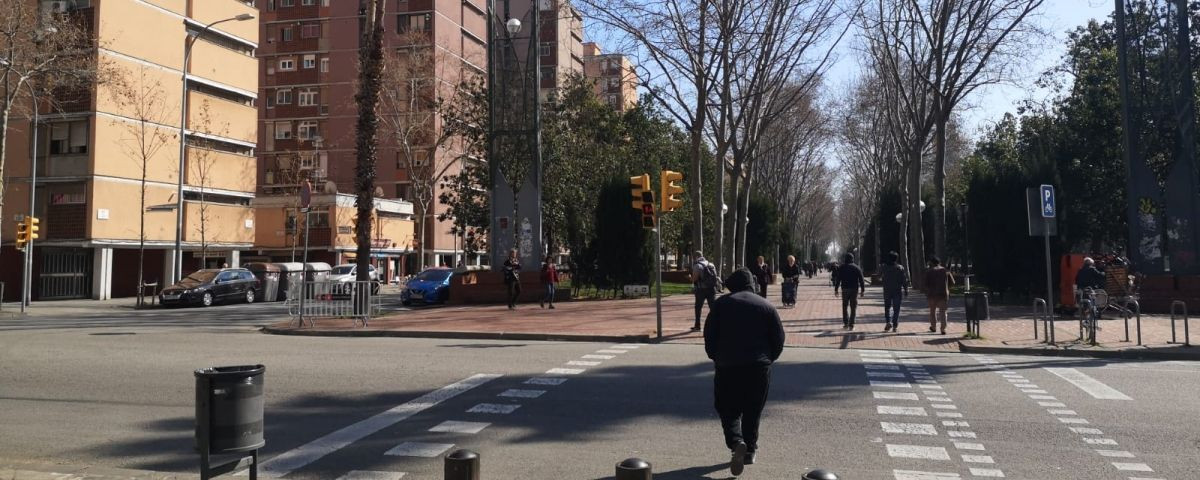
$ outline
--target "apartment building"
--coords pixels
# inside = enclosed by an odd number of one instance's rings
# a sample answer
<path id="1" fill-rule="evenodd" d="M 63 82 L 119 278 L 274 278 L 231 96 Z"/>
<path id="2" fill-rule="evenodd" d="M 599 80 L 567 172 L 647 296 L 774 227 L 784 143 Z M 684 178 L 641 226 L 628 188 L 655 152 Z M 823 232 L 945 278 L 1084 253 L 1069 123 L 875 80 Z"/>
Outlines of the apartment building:
<path id="1" fill-rule="evenodd" d="M 573 73 L 580 74 L 584 73 L 583 23 L 581 14 L 574 7 L 569 0 L 537 0 L 540 14 L 539 47 L 540 66 L 539 79 L 539 98 L 543 101 L 560 87 L 568 76 Z"/>
<path id="2" fill-rule="evenodd" d="M 259 94 L 265 101 L 259 103 L 258 204 L 263 209 L 278 209 L 289 219 L 283 227 L 267 229 L 281 234 L 284 243 L 304 243 L 295 206 L 300 183 L 307 180 L 313 185 L 314 194 L 336 199 L 339 193 L 354 192 L 357 64 L 364 2 L 349 0 L 257 0 L 262 13 L 259 81 Z M 429 76 L 437 80 L 434 85 L 446 93 L 468 75 L 486 73 L 486 0 L 437 1 L 429 0 L 386 0 L 385 49 L 388 56 L 418 49 L 430 52 Z M 456 265 L 460 250 L 458 239 L 450 233 L 450 223 L 436 220 L 445 209 L 435 201 L 433 210 L 428 213 L 424 238 L 416 238 L 411 228 L 404 238 L 373 238 L 379 246 L 374 261 L 386 270 L 409 273 L 424 265 Z M 408 176 L 410 160 L 418 165 L 450 161 L 458 155 L 449 148 L 415 149 L 417 158 L 407 159 L 386 126 L 381 122 L 376 181 L 378 197 L 408 204 L 395 208 L 412 216 L 413 185 Z M 348 245 L 336 245 L 335 234 L 310 234 L 310 257 L 336 264 L 350 260 Z M 279 249 L 264 249 L 263 255 L 277 260 L 286 253 Z M 428 257 L 421 263 L 414 255 L 424 243 Z M 331 208 L 341 200 L 333 200 L 315 208 Z"/>
<path id="3" fill-rule="evenodd" d="M 599 45 L 593 42 L 583 44 L 583 53 L 584 73 L 586 77 L 594 82 L 596 95 L 618 111 L 624 111 L 636 106 L 638 101 L 637 92 L 639 81 L 635 67 L 628 57 L 622 54 L 610 53 L 605 55 Z"/>
<path id="4" fill-rule="evenodd" d="M 184 142 L 182 247 L 184 271 L 226 263 L 237 265 L 240 253 L 253 247 L 255 215 L 249 204 L 255 192 L 258 82 L 257 73 L 258 22 L 246 17 L 259 15 L 251 0 L 43 0 L 43 8 L 76 15 L 92 26 L 98 39 L 97 59 L 115 72 L 111 80 L 94 85 L 64 111 L 43 109 L 38 127 L 37 176 L 34 215 L 41 219 L 41 236 L 33 252 L 33 299 L 106 298 L 135 295 L 140 242 L 145 244 L 143 274 L 145 281 L 163 283 L 173 277 L 177 191 L 180 180 L 180 141 Z M 17 117 L 9 128 L 7 183 L 0 281 L 6 282 L 5 300 L 15 300 L 20 289 L 20 270 L 21 254 L 12 247 L 15 220 L 29 212 L 31 119 Z M 129 146 L 148 136 L 160 143 L 151 155 L 139 155 Z M 186 95 L 189 106 L 180 139 L 181 95 Z M 184 65 L 185 44 L 194 36 L 189 65 Z M 227 21 L 205 31 L 205 25 L 243 15 L 243 21 Z M 181 93 L 184 74 L 188 75 L 187 91 Z"/>

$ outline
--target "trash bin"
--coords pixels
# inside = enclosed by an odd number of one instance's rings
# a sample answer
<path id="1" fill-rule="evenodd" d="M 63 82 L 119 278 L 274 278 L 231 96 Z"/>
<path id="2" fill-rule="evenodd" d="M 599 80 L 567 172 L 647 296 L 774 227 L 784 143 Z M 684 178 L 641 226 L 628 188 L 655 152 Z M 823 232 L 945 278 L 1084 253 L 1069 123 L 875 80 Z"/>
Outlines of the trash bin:
<path id="1" fill-rule="evenodd" d="M 965 319 L 969 321 L 977 321 L 989 319 L 989 302 L 987 292 L 969 292 L 965 294 Z"/>
<path id="2" fill-rule="evenodd" d="M 263 433 L 264 421 L 264 390 L 263 377 L 266 367 L 262 365 L 235 366 L 203 368 L 195 371 L 196 389 L 195 447 L 200 451 L 215 454 L 241 452 L 260 449 L 265 443 Z"/>
<path id="3" fill-rule="evenodd" d="M 280 295 L 281 269 L 275 264 L 254 262 L 245 264 L 244 267 L 250 271 L 260 281 L 260 289 L 261 301 L 272 302 L 283 300 L 283 296 Z"/>

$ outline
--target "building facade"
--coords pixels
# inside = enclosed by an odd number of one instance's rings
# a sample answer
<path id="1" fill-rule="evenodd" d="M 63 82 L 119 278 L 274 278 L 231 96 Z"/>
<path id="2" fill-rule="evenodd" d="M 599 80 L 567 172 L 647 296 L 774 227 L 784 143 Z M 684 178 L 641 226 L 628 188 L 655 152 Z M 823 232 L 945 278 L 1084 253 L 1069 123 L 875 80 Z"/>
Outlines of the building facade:
<path id="1" fill-rule="evenodd" d="M 599 45 L 593 42 L 583 43 L 583 59 L 585 76 L 594 83 L 597 97 L 604 101 L 619 111 L 624 111 L 636 106 L 638 101 L 637 92 L 639 81 L 635 67 L 628 57 L 622 54 L 605 54 Z"/>
<path id="2" fill-rule="evenodd" d="M 563 82 L 572 74 L 584 74 L 583 21 L 581 14 L 568 0 L 537 0 L 540 14 L 539 47 L 540 66 L 539 79 L 539 98 L 544 101 L 559 88 L 563 86 Z"/>
<path id="3" fill-rule="evenodd" d="M 249 204 L 255 193 L 258 85 L 256 52 L 259 37 L 257 21 L 228 21 L 201 33 L 209 23 L 238 16 L 259 14 L 251 0 L 73 0 L 42 2 L 43 8 L 68 11 L 90 23 L 98 40 L 95 56 L 110 77 L 87 90 L 85 97 L 63 110 L 43 110 L 38 130 L 36 199 L 33 214 L 41 219 L 40 238 L 34 243 L 32 295 L 35 300 L 62 298 L 106 298 L 136 295 L 140 245 L 144 244 L 142 267 L 144 282 L 161 284 L 172 278 L 176 225 L 176 193 L 180 177 L 180 141 L 184 142 L 182 239 L 184 270 L 238 263 L 240 252 L 253 247 L 255 215 Z M 32 131 L 29 118 L 18 118 L 9 126 L 5 210 L 12 220 L 29 213 Z M 20 287 L 20 271 L 21 253 L 12 248 L 15 221 L 3 222 L 2 274 L 6 300 L 15 300 Z M 189 102 L 182 140 L 179 135 L 183 94 Z M 185 43 L 194 35 L 189 65 L 184 64 Z M 151 143 L 154 149 L 133 149 L 133 145 Z M 181 92 L 184 72 L 188 78 L 187 92 Z"/>

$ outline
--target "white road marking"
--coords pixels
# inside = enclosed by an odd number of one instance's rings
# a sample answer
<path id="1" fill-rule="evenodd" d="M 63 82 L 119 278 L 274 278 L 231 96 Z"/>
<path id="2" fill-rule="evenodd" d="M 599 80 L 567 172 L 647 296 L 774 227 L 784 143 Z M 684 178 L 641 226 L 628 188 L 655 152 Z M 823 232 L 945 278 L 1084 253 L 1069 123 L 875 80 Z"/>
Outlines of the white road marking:
<path id="1" fill-rule="evenodd" d="M 1093 445 L 1102 445 L 1115 446 L 1119 444 L 1115 440 L 1107 438 L 1089 438 L 1085 437 L 1083 440 L 1088 444 Z"/>
<path id="2" fill-rule="evenodd" d="M 602 363 L 598 361 L 586 361 L 574 360 L 566 362 L 566 365 L 575 366 L 597 366 Z"/>
<path id="3" fill-rule="evenodd" d="M 545 372 L 549 375 L 577 375 L 582 373 L 586 371 L 586 369 L 568 368 L 553 368 Z"/>
<path id="4" fill-rule="evenodd" d="M 968 468 L 973 476 L 982 477 L 1004 478 L 1005 476 L 1002 471 L 998 469 L 976 468 Z"/>
<path id="5" fill-rule="evenodd" d="M 615 358 L 615 355 L 604 355 L 588 354 L 583 356 L 580 358 L 586 359 L 590 359 L 607 360 Z"/>
<path id="6" fill-rule="evenodd" d="M 475 434 L 490 426 L 490 423 L 482 422 L 475 422 L 455 421 L 445 421 L 440 424 L 429 429 L 430 432 L 456 433 L 465 434 Z"/>
<path id="7" fill-rule="evenodd" d="M 976 433 L 971 431 L 947 431 L 947 435 L 952 438 L 964 438 L 973 439 L 977 438 Z"/>
<path id="8" fill-rule="evenodd" d="M 896 415 L 919 416 L 928 416 L 926 410 L 922 407 L 889 406 L 877 406 L 877 413 L 883 415 Z"/>
<path id="9" fill-rule="evenodd" d="M 1153 469 L 1144 463 L 1127 463 L 1115 462 L 1111 464 L 1119 470 L 1126 471 L 1153 472 Z"/>
<path id="10" fill-rule="evenodd" d="M 919 365 L 920 363 L 919 361 L 911 359 L 901 359 L 900 362 L 907 365 Z"/>
<path id="11" fill-rule="evenodd" d="M 1114 450 L 1100 449 L 1096 449 L 1096 452 L 1102 456 L 1106 457 L 1115 458 L 1135 458 L 1135 455 L 1133 453 L 1126 451 Z"/>
<path id="12" fill-rule="evenodd" d="M 906 378 L 906 374 L 898 372 L 882 371 L 877 371 L 867 370 L 866 373 L 868 377 L 877 377 L 900 378 Z"/>
<path id="13" fill-rule="evenodd" d="M 883 364 L 896 364 L 897 362 L 896 360 L 888 358 L 863 358 L 860 360 L 866 364 L 874 363 Z"/>
<path id="14" fill-rule="evenodd" d="M 454 446 L 453 444 L 422 443 L 423 442 L 404 442 L 384 453 L 388 456 L 420 457 L 429 458 L 437 457 Z"/>
<path id="15" fill-rule="evenodd" d="M 1044 369 L 1063 379 L 1097 399 L 1116 400 L 1131 400 L 1133 399 L 1119 391 L 1085 374 L 1074 368 L 1060 368 L 1044 367 Z"/>
<path id="16" fill-rule="evenodd" d="M 537 398 L 546 393 L 545 390 L 510 389 L 509 389 L 497 395 L 501 397 L 522 398 Z"/>
<path id="17" fill-rule="evenodd" d="M 1038 400 L 1057 401 L 1057 398 L 1053 396 L 1047 395 L 1029 395 L 1029 399 L 1030 398 L 1034 400 Z"/>
<path id="18" fill-rule="evenodd" d="M 937 435 L 937 431 L 934 425 L 929 424 L 909 423 L 880 422 L 881 427 L 884 432 L 889 433 L 917 435 Z"/>
<path id="19" fill-rule="evenodd" d="M 970 463 L 978 463 L 993 464 L 995 463 L 994 459 L 990 456 L 984 455 L 961 455 L 963 462 Z"/>
<path id="20" fill-rule="evenodd" d="M 1073 432 L 1079 434 L 1102 435 L 1104 434 L 1100 429 L 1085 427 L 1068 427 Z"/>
<path id="21" fill-rule="evenodd" d="M 1047 411 L 1052 415 L 1069 415 L 1073 416 L 1078 414 L 1075 410 L 1063 409 L 1051 409 Z"/>
<path id="22" fill-rule="evenodd" d="M 556 386 L 566 382 L 568 380 L 565 378 L 553 377 L 534 377 L 527 380 L 523 383 L 530 385 L 537 385 Z"/>
<path id="23" fill-rule="evenodd" d="M 957 449 L 963 450 L 967 450 L 982 451 L 986 449 L 983 444 L 978 443 L 962 442 L 954 441 L 953 443 Z"/>
<path id="24" fill-rule="evenodd" d="M 965 421 L 959 421 L 945 420 L 941 422 L 943 426 L 958 427 L 969 427 L 969 423 Z"/>
<path id="25" fill-rule="evenodd" d="M 1035 389 L 1028 389 L 1022 388 L 1021 391 L 1027 394 L 1048 394 L 1047 390 L 1033 388 Z"/>
<path id="26" fill-rule="evenodd" d="M 626 350 L 604 349 L 600 349 L 602 350 L 597 350 L 596 353 L 605 354 L 620 354 L 627 353 L 627 351 Z"/>
<path id="27" fill-rule="evenodd" d="M 949 402 L 953 401 L 950 398 L 946 397 L 927 397 L 929 401 L 934 402 Z"/>
<path id="28" fill-rule="evenodd" d="M 1070 424 L 1086 424 L 1091 423 L 1087 420 L 1082 418 L 1060 417 L 1057 417 L 1061 423 Z"/>
<path id="29" fill-rule="evenodd" d="M 871 364 L 867 364 L 863 366 L 869 370 L 893 370 L 897 371 L 901 368 L 897 365 L 891 365 Z"/>
<path id="30" fill-rule="evenodd" d="M 875 387 L 898 388 L 912 388 L 911 384 L 907 382 L 880 381 L 879 381 L 871 380 L 869 382 L 870 386 Z"/>
<path id="31" fill-rule="evenodd" d="M 520 404 L 500 404 L 482 403 L 474 406 L 466 411 L 468 413 L 503 414 L 509 414 L 519 408 Z"/>
<path id="32" fill-rule="evenodd" d="M 615 346 L 612 348 L 616 348 L 635 349 L 640 348 L 641 345 L 637 344 L 619 344 Z"/>
<path id="33" fill-rule="evenodd" d="M 958 408 L 954 405 L 950 404 L 933 404 L 932 407 L 936 409 L 956 410 Z"/>
<path id="34" fill-rule="evenodd" d="M 939 417 L 946 418 L 963 418 L 963 414 L 958 412 L 945 412 L 939 411 L 934 413 Z"/>
<path id="35" fill-rule="evenodd" d="M 1061 408 L 1066 406 L 1064 403 L 1055 401 L 1054 402 L 1046 401 L 1039 401 L 1037 405 L 1044 407 L 1054 407 Z"/>
<path id="36" fill-rule="evenodd" d="M 961 476 L 957 473 L 926 472 L 922 471 L 893 470 L 895 480 L 961 480 Z"/>
<path id="37" fill-rule="evenodd" d="M 919 398 L 916 393 L 896 392 L 890 392 L 872 391 L 874 399 L 901 400 L 908 400 L 919 401 Z"/>
<path id="38" fill-rule="evenodd" d="M 447 400 L 502 376 L 498 374 L 477 374 L 465 379 L 425 394 L 415 399 L 321 437 L 301 446 L 278 455 L 262 463 L 260 470 L 269 476 L 282 476 L 307 465 L 350 444 L 382 430 Z M 248 471 L 241 471 L 238 476 L 248 475 Z"/>
<path id="39" fill-rule="evenodd" d="M 393 472 L 375 471 L 353 470 L 337 478 L 337 480 L 398 480 L 404 477 L 407 473 L 403 472 Z"/>
<path id="40" fill-rule="evenodd" d="M 943 390 L 943 387 L 942 387 L 938 385 L 926 385 L 922 384 L 924 385 L 917 385 L 921 388 L 924 389 L 939 390 Z"/>
<path id="41" fill-rule="evenodd" d="M 930 385 L 937 384 L 936 380 L 918 379 L 914 381 L 919 384 Z"/>
<path id="42" fill-rule="evenodd" d="M 914 445 L 896 445 L 888 444 L 886 446 L 889 456 L 896 458 L 907 458 L 948 461 L 951 459 L 947 450 L 943 447 L 918 446 Z"/>

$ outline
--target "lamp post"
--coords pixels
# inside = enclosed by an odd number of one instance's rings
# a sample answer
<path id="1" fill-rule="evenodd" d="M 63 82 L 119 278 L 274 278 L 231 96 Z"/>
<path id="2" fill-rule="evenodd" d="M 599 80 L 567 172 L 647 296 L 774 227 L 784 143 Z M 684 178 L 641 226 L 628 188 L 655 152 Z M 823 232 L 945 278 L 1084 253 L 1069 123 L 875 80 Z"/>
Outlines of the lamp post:
<path id="1" fill-rule="evenodd" d="M 185 170 L 186 140 L 186 131 L 188 108 L 188 73 L 191 50 L 196 39 L 218 24 L 231 21 L 245 21 L 257 18 L 251 14 L 240 14 L 236 16 L 211 22 L 197 32 L 189 31 L 186 18 L 184 22 L 186 36 L 184 46 L 183 64 L 181 68 L 182 78 L 180 124 L 178 137 L 180 144 L 179 151 L 176 208 L 177 213 L 175 237 L 175 245 L 173 255 L 172 277 L 171 282 L 176 283 L 181 278 L 182 266 L 182 237 L 184 208 L 183 203 L 183 189 Z"/>

